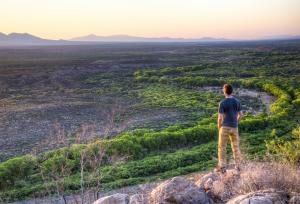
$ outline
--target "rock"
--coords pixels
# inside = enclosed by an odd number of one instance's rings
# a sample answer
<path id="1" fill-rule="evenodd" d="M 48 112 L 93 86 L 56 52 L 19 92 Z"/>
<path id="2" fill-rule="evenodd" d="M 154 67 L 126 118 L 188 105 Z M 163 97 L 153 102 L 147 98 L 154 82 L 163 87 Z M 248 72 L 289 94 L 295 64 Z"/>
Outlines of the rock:
<path id="1" fill-rule="evenodd" d="M 271 189 L 272 190 L 267 190 L 254 192 L 248 193 L 250 194 L 242 195 L 238 196 L 228 201 L 227 204 L 283 204 L 288 203 L 288 194 L 282 191 L 275 191 Z"/>
<path id="2" fill-rule="evenodd" d="M 129 204 L 147 204 L 149 203 L 146 195 L 140 194 L 135 194 L 131 196 L 130 199 Z"/>
<path id="3" fill-rule="evenodd" d="M 213 184 L 213 182 L 219 179 L 219 176 L 215 173 L 209 173 L 207 174 L 202 177 L 195 183 L 198 187 L 203 188 L 206 190 L 208 190 L 212 188 Z"/>
<path id="4" fill-rule="evenodd" d="M 197 180 L 195 184 L 206 191 L 207 195 L 216 202 L 222 201 L 226 201 L 232 197 L 233 196 L 233 192 L 232 185 L 233 187 L 233 182 L 237 181 L 239 177 L 239 172 L 234 169 L 229 169 L 223 174 L 215 172 L 211 172 L 201 177 Z"/>
<path id="5" fill-rule="evenodd" d="M 212 188 L 214 181 L 212 178 L 208 178 L 204 184 L 203 186 L 205 190 L 208 190 Z"/>
<path id="6" fill-rule="evenodd" d="M 116 193 L 118 194 L 115 194 L 101 198 L 94 202 L 93 204 L 128 204 L 129 202 L 129 196 L 126 194 Z"/>
<path id="7" fill-rule="evenodd" d="M 210 204 L 211 202 L 210 198 L 207 195 L 204 191 L 193 183 L 182 177 L 175 177 L 170 180 L 164 182 L 154 189 L 151 193 L 151 203 L 156 204 Z"/>
<path id="8" fill-rule="evenodd" d="M 291 199 L 289 200 L 289 204 L 300 204 L 300 193 L 299 195 L 295 195 L 291 196 Z"/>
<path id="9" fill-rule="evenodd" d="M 226 176 L 229 177 L 235 177 L 239 176 L 239 171 L 238 171 L 235 169 L 228 169 L 226 172 Z"/>

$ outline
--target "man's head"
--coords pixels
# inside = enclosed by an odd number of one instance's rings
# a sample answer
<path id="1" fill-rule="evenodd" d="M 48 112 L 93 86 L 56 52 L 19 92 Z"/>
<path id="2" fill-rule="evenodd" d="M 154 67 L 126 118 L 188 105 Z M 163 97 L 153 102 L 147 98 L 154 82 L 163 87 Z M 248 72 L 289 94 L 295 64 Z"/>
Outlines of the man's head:
<path id="1" fill-rule="evenodd" d="M 225 96 L 230 96 L 231 95 L 233 91 L 233 87 L 231 85 L 227 84 L 226 83 L 223 87 L 223 91 Z"/>

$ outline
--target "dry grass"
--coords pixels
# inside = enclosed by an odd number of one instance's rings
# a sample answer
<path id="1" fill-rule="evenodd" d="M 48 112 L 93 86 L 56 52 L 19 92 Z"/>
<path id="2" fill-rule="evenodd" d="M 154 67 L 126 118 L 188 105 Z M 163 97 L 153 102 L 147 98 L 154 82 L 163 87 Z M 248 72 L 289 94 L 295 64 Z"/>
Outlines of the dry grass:
<path id="1" fill-rule="evenodd" d="M 240 175 L 240 178 L 235 188 L 239 193 L 247 193 L 253 191 L 268 189 L 270 188 L 287 192 L 300 192 L 300 168 L 295 166 L 289 165 L 290 164 L 278 163 L 258 162 L 256 163 L 250 163 L 244 166 L 242 171 Z"/>
<path id="2" fill-rule="evenodd" d="M 279 163 L 261 162 L 251 162 L 243 166 L 240 173 L 238 173 L 234 170 L 229 170 L 226 174 L 219 177 L 213 184 L 209 194 L 216 199 L 219 200 L 225 201 L 237 195 L 246 194 L 250 192 L 264 190 L 268 189 L 272 189 L 289 193 L 294 192 L 300 193 L 300 167 L 292 166 L 288 164 Z"/>

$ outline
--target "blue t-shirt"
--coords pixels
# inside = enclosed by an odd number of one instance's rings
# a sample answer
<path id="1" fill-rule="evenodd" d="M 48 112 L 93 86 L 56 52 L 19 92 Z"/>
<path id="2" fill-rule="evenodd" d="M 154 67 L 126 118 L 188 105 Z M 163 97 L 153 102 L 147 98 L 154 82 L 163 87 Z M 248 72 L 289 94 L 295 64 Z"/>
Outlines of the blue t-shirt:
<path id="1" fill-rule="evenodd" d="M 237 116 L 239 111 L 241 111 L 241 105 L 239 100 L 233 97 L 228 97 L 221 101 L 219 105 L 219 109 L 218 111 L 219 113 L 224 115 L 222 126 L 237 128 L 238 126 Z"/>

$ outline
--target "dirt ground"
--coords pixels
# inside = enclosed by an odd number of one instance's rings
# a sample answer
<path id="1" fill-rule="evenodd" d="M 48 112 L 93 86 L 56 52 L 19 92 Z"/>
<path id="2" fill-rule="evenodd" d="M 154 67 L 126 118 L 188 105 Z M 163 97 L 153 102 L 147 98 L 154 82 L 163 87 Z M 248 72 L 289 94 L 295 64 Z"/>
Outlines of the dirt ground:
<path id="1" fill-rule="evenodd" d="M 58 146 L 46 144 L 48 140 L 56 139 L 51 137 L 57 131 L 64 134 L 63 138 L 67 138 L 69 143 L 76 139 L 76 135 L 88 126 L 93 128 L 92 134 L 85 137 L 83 142 L 87 142 L 96 138 L 101 138 L 101 135 L 114 135 L 121 131 L 144 127 L 160 129 L 176 123 L 185 122 L 188 116 L 184 113 L 173 109 L 151 109 L 133 110 L 132 107 L 139 102 L 136 98 L 128 97 L 129 90 L 134 89 L 133 78 L 134 71 L 141 68 L 150 68 L 171 67 L 196 64 L 213 61 L 210 53 L 203 52 L 203 45 L 183 44 L 160 44 L 152 45 L 148 44 L 130 45 L 104 45 L 95 46 L 60 46 L 40 47 L 0 48 L 0 162 L 14 156 L 39 151 L 44 151 Z M 261 100 L 267 107 L 273 101 L 273 97 L 263 94 L 244 90 L 240 93 L 253 97 L 260 96 Z M 99 75 L 103 78 L 97 83 L 93 84 L 86 83 L 87 80 Z M 227 57 L 217 56 L 218 61 L 227 61 Z"/>
<path id="2" fill-rule="evenodd" d="M 175 110 L 163 109 L 142 110 L 133 112 L 131 107 L 139 101 L 127 96 L 127 91 L 131 89 L 134 71 L 139 68 L 153 67 L 155 68 L 171 66 L 179 66 L 197 62 L 191 61 L 182 61 L 183 53 L 192 52 L 189 45 L 163 45 L 159 44 L 155 45 L 132 44 L 110 45 L 104 44 L 95 46 L 61 46 L 6 48 L 0 48 L 0 162 L 14 156 L 29 153 L 38 147 L 41 151 L 53 148 L 56 146 L 40 145 L 50 140 L 54 131 L 64 132 L 68 140 L 72 139 L 82 126 L 95 125 L 95 136 L 99 138 L 102 133 L 114 135 L 121 131 L 133 129 L 138 127 L 161 128 L 185 119 L 181 113 Z M 100 74 L 105 75 L 102 79 L 103 83 L 93 84 L 86 84 L 86 80 Z M 109 90 L 101 94 L 90 92 L 92 90 Z M 125 113 L 126 121 L 118 122 Z M 115 86 L 122 89 L 122 93 L 114 90 Z"/>
<path id="3" fill-rule="evenodd" d="M 238 98 L 248 97 L 258 99 L 258 101 L 262 105 L 256 108 L 255 108 L 249 104 L 245 105 L 247 110 L 248 111 L 252 112 L 253 115 L 257 115 L 259 113 L 263 112 L 265 107 L 267 113 L 270 114 L 270 107 L 273 102 L 275 102 L 276 98 L 277 97 L 268 94 L 264 92 L 251 89 L 240 88 L 236 88 L 238 89 L 234 91 L 233 95 L 237 97 Z M 222 94 L 222 90 L 220 87 L 212 86 L 206 86 L 208 87 L 203 87 L 204 90 L 218 92 L 221 94 Z"/>

